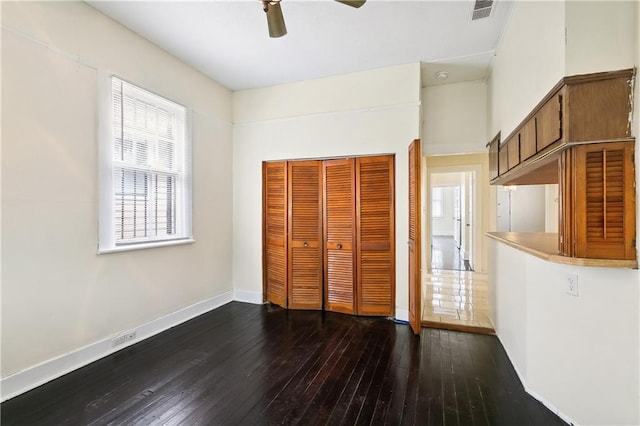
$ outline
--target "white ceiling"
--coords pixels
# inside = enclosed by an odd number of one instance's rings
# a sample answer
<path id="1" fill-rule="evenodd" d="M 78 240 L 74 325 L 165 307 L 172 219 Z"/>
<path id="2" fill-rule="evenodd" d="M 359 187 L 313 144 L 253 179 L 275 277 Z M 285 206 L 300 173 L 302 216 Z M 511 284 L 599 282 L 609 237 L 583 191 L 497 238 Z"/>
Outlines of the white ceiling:
<path id="1" fill-rule="evenodd" d="M 470 18 L 473 6 L 473 0 L 440 1 L 424 0 L 370 0 L 358 10 L 330 0 L 282 0 L 282 9 L 288 32 L 283 38 L 269 39 L 265 15 L 259 2 L 255 0 L 171 1 L 104 1 L 88 0 L 89 4 L 232 90 L 262 87 L 414 62 L 422 62 L 423 86 L 479 79 L 487 77 L 492 56 L 514 4 L 510 0 L 496 1 L 490 18 L 471 22 Z M 449 71 L 449 78 L 444 82 L 436 80 L 434 73 L 441 70 Z"/>

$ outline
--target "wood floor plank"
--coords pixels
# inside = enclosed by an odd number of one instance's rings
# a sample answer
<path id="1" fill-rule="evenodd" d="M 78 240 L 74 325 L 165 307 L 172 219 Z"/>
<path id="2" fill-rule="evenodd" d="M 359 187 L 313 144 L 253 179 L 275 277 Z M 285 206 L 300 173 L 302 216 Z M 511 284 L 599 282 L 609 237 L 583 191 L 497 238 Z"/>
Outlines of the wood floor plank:
<path id="1" fill-rule="evenodd" d="M 420 337 L 414 336 L 407 326 L 383 319 L 314 311 L 288 311 L 269 305 L 255 305 L 233 302 L 104 358 L 1 404 L 0 421 L 2 425 L 101 425 L 105 424 L 204 425 L 260 424 L 339 425 L 427 425 L 431 424 L 488 425 L 532 424 L 561 425 L 565 423 L 525 392 L 497 337 L 424 328 Z"/>
<path id="2" fill-rule="evenodd" d="M 396 334 L 398 337 L 396 340 L 396 345 L 393 352 L 395 356 L 399 358 L 398 364 L 391 364 L 387 375 L 391 384 L 391 397 L 382 422 L 377 422 L 375 415 L 372 424 L 376 424 L 395 425 L 400 424 L 402 419 L 408 387 L 410 365 L 415 345 L 419 343 L 419 339 L 411 334 L 413 333 L 408 327 L 403 327 L 399 329 L 396 326 Z"/>
<path id="3" fill-rule="evenodd" d="M 421 371 L 421 344 L 424 340 L 415 336 L 410 340 L 410 358 L 406 386 L 406 390 L 404 393 L 404 402 L 403 402 L 400 420 L 397 424 L 406 425 L 412 425 L 417 423 L 417 417 L 418 397 L 421 396 L 427 398 L 429 394 L 420 395 L 418 391 L 420 382 L 419 378 Z M 423 328 L 423 333 L 425 332 Z"/>

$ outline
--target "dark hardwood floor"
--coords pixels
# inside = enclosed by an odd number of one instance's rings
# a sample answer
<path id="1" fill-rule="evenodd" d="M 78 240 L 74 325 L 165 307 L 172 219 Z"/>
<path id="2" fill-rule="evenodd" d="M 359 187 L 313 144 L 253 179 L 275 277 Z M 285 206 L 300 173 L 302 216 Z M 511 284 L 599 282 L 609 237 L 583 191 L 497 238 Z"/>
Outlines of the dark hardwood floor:
<path id="1" fill-rule="evenodd" d="M 304 311 L 288 311 L 268 305 L 261 306 L 234 302 L 98 361 L 6 402 L 0 406 L 2 425 L 92 425 L 96 424 L 231 425 L 272 424 L 343 425 L 440 425 L 545 425 L 564 424 L 561 420 L 525 392 L 498 340 L 491 336 L 423 328 L 421 339 L 413 336 L 408 326 L 383 319 Z"/>

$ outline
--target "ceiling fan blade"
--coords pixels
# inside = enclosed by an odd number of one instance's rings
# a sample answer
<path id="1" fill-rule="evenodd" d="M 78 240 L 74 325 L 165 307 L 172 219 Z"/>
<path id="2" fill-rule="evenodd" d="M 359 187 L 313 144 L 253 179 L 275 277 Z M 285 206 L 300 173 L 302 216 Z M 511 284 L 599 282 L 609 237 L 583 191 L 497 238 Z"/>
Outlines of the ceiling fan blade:
<path id="1" fill-rule="evenodd" d="M 265 11 L 267 16 L 267 20 L 269 32 L 269 36 L 272 38 L 276 38 L 284 36 L 287 32 L 281 8 L 280 1 L 271 4 L 265 5 Z"/>
<path id="2" fill-rule="evenodd" d="M 348 5 L 352 7 L 357 8 L 361 7 L 367 1 L 365 0 L 335 0 L 335 1 Z"/>

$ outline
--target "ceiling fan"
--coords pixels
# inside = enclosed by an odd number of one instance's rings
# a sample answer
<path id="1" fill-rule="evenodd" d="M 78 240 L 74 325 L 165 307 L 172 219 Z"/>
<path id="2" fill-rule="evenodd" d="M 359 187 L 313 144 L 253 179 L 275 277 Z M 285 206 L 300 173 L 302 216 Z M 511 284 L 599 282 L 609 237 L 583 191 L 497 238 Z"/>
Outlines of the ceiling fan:
<path id="1" fill-rule="evenodd" d="M 275 38 L 284 36 L 287 32 L 280 4 L 281 0 L 261 0 L 263 4 L 263 9 L 266 14 L 270 38 Z M 367 0 L 334 0 L 340 3 L 356 8 L 361 7 Z"/>

